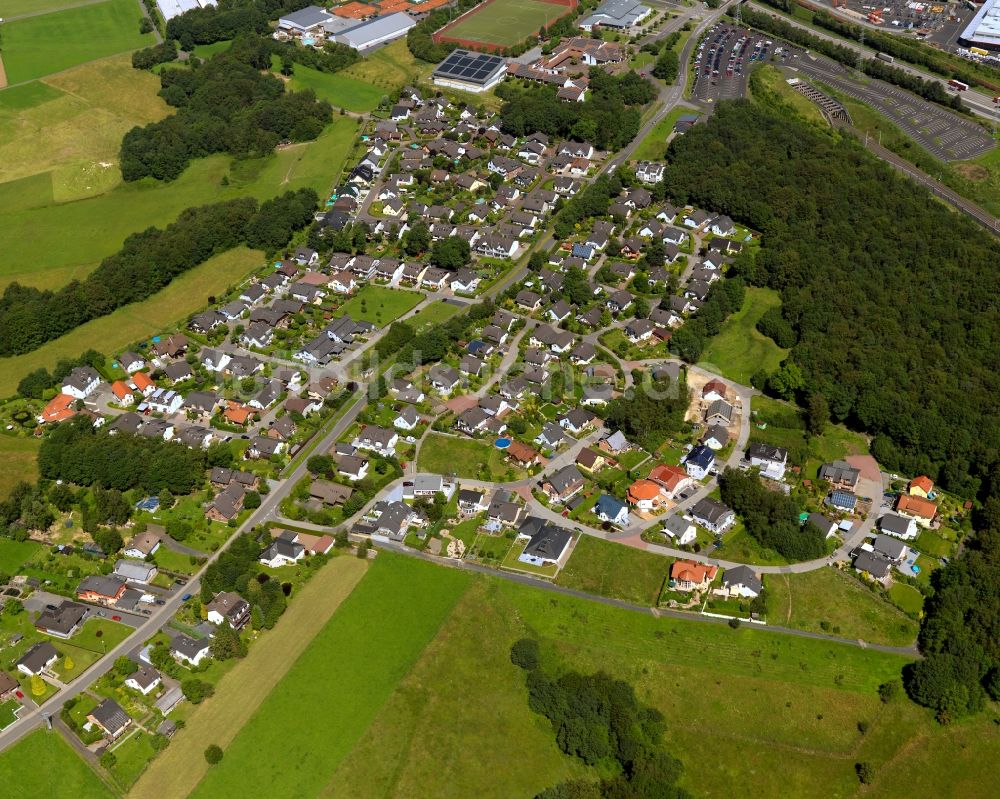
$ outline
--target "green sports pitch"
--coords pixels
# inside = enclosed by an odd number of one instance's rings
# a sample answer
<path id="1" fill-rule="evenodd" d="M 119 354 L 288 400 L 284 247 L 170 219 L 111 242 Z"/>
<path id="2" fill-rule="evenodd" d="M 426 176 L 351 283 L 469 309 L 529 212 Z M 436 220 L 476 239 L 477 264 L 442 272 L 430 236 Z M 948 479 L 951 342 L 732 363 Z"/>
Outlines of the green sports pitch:
<path id="1" fill-rule="evenodd" d="M 570 6 L 541 0 L 494 0 L 465 17 L 443 32 L 444 37 L 497 45 L 506 47 L 520 43 L 571 11 Z"/>

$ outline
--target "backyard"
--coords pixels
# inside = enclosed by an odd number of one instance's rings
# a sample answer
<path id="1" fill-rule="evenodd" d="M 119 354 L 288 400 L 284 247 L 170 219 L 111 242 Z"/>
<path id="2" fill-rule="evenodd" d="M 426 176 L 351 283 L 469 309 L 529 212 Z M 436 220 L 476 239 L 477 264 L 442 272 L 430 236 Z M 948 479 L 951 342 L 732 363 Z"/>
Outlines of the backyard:
<path id="1" fill-rule="evenodd" d="M 0 754 L 0 785 L 17 786 L 17 795 L 25 797 L 44 797 L 52 799 L 112 799 L 114 793 L 102 783 L 97 775 L 58 733 L 39 729 Z"/>
<path id="2" fill-rule="evenodd" d="M 0 434 L 0 500 L 6 498 L 15 485 L 22 481 L 33 482 L 37 476 L 36 458 L 39 445 L 38 439 Z M 16 389 L 16 380 L 13 385 L 4 385 L 0 392 L 0 396 L 10 396 Z M 0 383 L 4 383 L 6 378 L 0 378 Z"/>

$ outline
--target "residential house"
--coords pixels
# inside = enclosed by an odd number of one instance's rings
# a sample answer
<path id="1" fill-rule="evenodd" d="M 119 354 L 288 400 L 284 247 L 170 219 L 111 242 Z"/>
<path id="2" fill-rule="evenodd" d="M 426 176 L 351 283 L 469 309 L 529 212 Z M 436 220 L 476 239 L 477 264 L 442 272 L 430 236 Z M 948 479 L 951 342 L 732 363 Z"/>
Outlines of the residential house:
<path id="1" fill-rule="evenodd" d="M 97 574 L 85 577 L 78 586 L 76 590 L 77 597 L 84 601 L 107 606 L 114 605 L 124 594 L 127 586 L 126 580 L 118 576 Z"/>
<path id="2" fill-rule="evenodd" d="M 517 440 L 512 440 L 508 448 L 506 449 L 505 454 L 512 459 L 519 465 L 523 467 L 531 467 L 541 462 L 540 454 L 533 448 Z"/>
<path id="3" fill-rule="evenodd" d="M 124 680 L 124 685 L 144 695 L 148 695 L 155 690 L 157 686 L 161 684 L 161 675 L 156 669 L 148 665 L 140 665 L 135 672 L 134 672 Z"/>
<path id="4" fill-rule="evenodd" d="M 735 596 L 752 599 L 758 597 L 763 590 L 762 579 L 750 566 L 742 565 L 726 570 L 723 577 L 723 585 L 731 597 Z"/>
<path id="5" fill-rule="evenodd" d="M 518 530 L 518 537 L 528 539 L 523 551 L 518 560 L 522 562 L 540 567 L 556 564 L 562 565 L 569 550 L 572 542 L 572 534 L 563 528 L 544 521 L 535 517 L 528 517 L 520 526 Z"/>
<path id="6" fill-rule="evenodd" d="M 130 582 L 144 584 L 151 582 L 156 576 L 158 572 L 156 565 L 143 560 L 127 559 L 122 559 L 115 562 L 114 575 Z"/>
<path id="7" fill-rule="evenodd" d="M 854 561 L 854 568 L 861 573 L 869 575 L 871 578 L 884 584 L 887 583 L 891 575 L 893 563 L 882 555 L 875 551 L 860 551 Z"/>
<path id="8" fill-rule="evenodd" d="M 302 559 L 306 553 L 304 546 L 298 542 L 298 536 L 294 532 L 285 531 L 280 535 L 273 539 L 271 545 L 260 555 L 260 563 L 271 568 L 277 568 L 295 563 Z"/>
<path id="9" fill-rule="evenodd" d="M 195 639 L 183 634 L 173 639 L 170 645 L 170 652 L 176 661 L 190 667 L 198 667 L 203 660 L 210 656 L 210 639 Z"/>
<path id="10" fill-rule="evenodd" d="M 216 495 L 205 511 L 206 517 L 214 521 L 227 522 L 236 517 L 242 509 L 246 494 L 244 486 L 237 482 L 233 482 Z"/>
<path id="11" fill-rule="evenodd" d="M 354 481 L 360 481 L 367 475 L 369 464 L 368 459 L 356 455 L 342 454 L 337 456 L 338 474 Z"/>
<path id="12" fill-rule="evenodd" d="M 895 565 L 900 565 L 906 560 L 910 552 L 909 547 L 897 538 L 881 534 L 876 535 L 871 545 L 873 550 L 886 558 Z"/>
<path id="13" fill-rule="evenodd" d="M 746 457 L 752 467 L 758 467 L 762 476 L 775 480 L 782 480 L 786 469 L 788 454 L 787 449 L 753 441 L 747 448 Z"/>
<path id="14" fill-rule="evenodd" d="M 76 399 L 85 399 L 97 389 L 100 383 L 100 375 L 92 366 L 79 366 L 72 369 L 64 379 L 60 392 Z"/>
<path id="15" fill-rule="evenodd" d="M 357 448 L 376 452 L 385 457 L 395 455 L 395 448 L 399 439 L 398 432 L 375 425 L 369 425 L 361 430 L 352 443 Z"/>
<path id="16" fill-rule="evenodd" d="M 47 670 L 62 656 L 47 640 L 30 647 L 21 658 L 16 661 L 15 665 L 18 671 L 28 676 L 38 675 Z"/>
<path id="17" fill-rule="evenodd" d="M 882 533 L 889 535 L 905 540 L 912 540 L 916 538 L 918 534 L 918 526 L 916 520 L 912 518 L 895 514 L 887 514 L 878 519 L 878 526 Z"/>
<path id="18" fill-rule="evenodd" d="M 608 522 L 621 527 L 627 527 L 630 523 L 630 518 L 628 508 L 626 504 L 616 498 L 606 494 L 602 494 L 593 508 L 597 518 L 604 522 Z"/>
<path id="19" fill-rule="evenodd" d="M 416 428 L 420 421 L 420 416 L 416 409 L 411 406 L 405 406 L 399 413 L 393 421 L 393 426 L 398 429 L 405 431 L 411 431 Z"/>
<path id="20" fill-rule="evenodd" d="M 578 436 L 590 427 L 597 423 L 597 418 L 593 413 L 582 408 L 577 408 L 565 414 L 556 417 L 556 420 L 562 428 L 567 430 L 572 434 Z"/>
<path id="21" fill-rule="evenodd" d="M 671 564 L 670 577 L 670 587 L 675 590 L 683 592 L 703 592 L 707 590 L 718 574 L 718 566 L 700 563 L 688 560 L 680 559 Z"/>
<path id="22" fill-rule="evenodd" d="M 640 479 L 633 482 L 627 490 L 627 499 L 630 504 L 643 511 L 649 512 L 657 510 L 661 507 L 665 498 L 660 485 L 652 480 Z"/>
<path id="23" fill-rule="evenodd" d="M 813 525 L 823 534 L 824 538 L 829 538 L 836 534 L 838 528 L 836 523 L 821 513 L 815 512 L 809 514 L 805 523 Z"/>
<path id="24" fill-rule="evenodd" d="M 535 439 L 535 442 L 545 447 L 555 449 L 565 443 L 569 443 L 570 439 L 559 425 L 554 422 L 546 422 L 543 426 L 541 431 Z"/>
<path id="25" fill-rule="evenodd" d="M 56 606 L 49 605 L 41 613 L 35 621 L 35 629 L 45 634 L 64 639 L 68 639 L 78 631 L 82 626 L 89 613 L 89 607 L 78 603 L 67 600 L 61 602 Z"/>
<path id="26" fill-rule="evenodd" d="M 727 444 L 730 438 L 728 428 L 721 424 L 713 424 L 707 428 L 701 439 L 701 443 L 714 451 L 722 450 Z"/>
<path id="27" fill-rule="evenodd" d="M 578 493 L 584 486 L 585 482 L 583 476 L 575 465 L 567 465 L 546 477 L 542 484 L 542 489 L 551 500 L 564 503 Z"/>
<path id="28" fill-rule="evenodd" d="M 908 487 L 908 493 L 912 496 L 928 499 L 933 492 L 934 484 L 932 480 L 927 475 L 920 475 L 909 482 Z"/>
<path id="29" fill-rule="evenodd" d="M 659 485 L 664 495 L 669 499 L 673 499 L 694 486 L 694 482 L 684 469 L 678 466 L 661 464 L 654 467 L 650 472 L 648 478 Z"/>
<path id="30" fill-rule="evenodd" d="M 693 448 L 687 455 L 684 460 L 684 464 L 688 475 L 696 480 L 701 480 L 708 476 L 711 471 L 715 466 L 715 456 L 711 449 L 703 445 L 700 445 Z"/>
<path id="31" fill-rule="evenodd" d="M 846 512 L 853 512 L 857 503 L 857 498 L 855 494 L 849 491 L 842 489 L 834 489 L 831 493 L 827 500 L 828 504 L 838 510 Z"/>
<path id="32" fill-rule="evenodd" d="M 710 425 L 717 424 L 728 426 L 732 421 L 734 409 L 726 400 L 720 399 L 711 403 L 705 411 L 705 422 Z"/>
<path id="33" fill-rule="evenodd" d="M 216 593 L 212 601 L 206 605 L 208 622 L 217 625 L 225 623 L 236 630 L 242 629 L 250 619 L 251 613 L 251 605 L 237 593 L 229 591 Z"/>
<path id="34" fill-rule="evenodd" d="M 430 368 L 427 374 L 432 386 L 441 394 L 446 396 L 452 393 L 460 383 L 460 375 L 452 368 L 438 364 Z"/>
<path id="35" fill-rule="evenodd" d="M 458 507 L 461 514 L 465 516 L 472 516 L 486 511 L 489 503 L 487 501 L 485 492 L 471 489 L 460 489 L 458 496 Z"/>
<path id="36" fill-rule="evenodd" d="M 127 557 L 141 560 L 155 553 L 159 548 L 161 544 L 161 539 L 160 534 L 147 530 L 143 532 L 136 534 L 132 539 L 125 547 L 123 552 Z"/>
<path id="37" fill-rule="evenodd" d="M 917 495 L 906 494 L 898 497 L 895 507 L 897 513 L 912 519 L 919 525 L 926 528 L 930 527 L 937 515 L 938 509 L 934 502 Z"/>
<path id="38" fill-rule="evenodd" d="M 852 491 L 856 488 L 860 474 L 860 471 L 841 460 L 823 464 L 818 472 L 819 479 L 830 483 L 833 487 Z"/>
<path id="39" fill-rule="evenodd" d="M 715 500 L 706 497 L 700 500 L 691 510 L 691 516 L 696 522 L 710 531 L 717 534 L 721 533 L 735 522 L 735 514 L 730 508 Z"/>
<path id="40" fill-rule="evenodd" d="M 702 387 L 702 399 L 707 403 L 711 403 L 727 399 L 728 389 L 727 385 L 719 379 L 711 379 Z"/>
<path id="41" fill-rule="evenodd" d="M 107 698 L 100 702 L 87 716 L 88 722 L 95 725 L 104 732 L 105 736 L 113 740 L 121 736 L 132 723 L 132 719 L 128 715 L 113 699 Z"/>
<path id="42" fill-rule="evenodd" d="M 693 543 L 696 539 L 696 529 L 694 525 L 679 514 L 673 514 L 664 520 L 662 529 L 664 534 L 673 540 L 676 545 L 685 546 Z"/>

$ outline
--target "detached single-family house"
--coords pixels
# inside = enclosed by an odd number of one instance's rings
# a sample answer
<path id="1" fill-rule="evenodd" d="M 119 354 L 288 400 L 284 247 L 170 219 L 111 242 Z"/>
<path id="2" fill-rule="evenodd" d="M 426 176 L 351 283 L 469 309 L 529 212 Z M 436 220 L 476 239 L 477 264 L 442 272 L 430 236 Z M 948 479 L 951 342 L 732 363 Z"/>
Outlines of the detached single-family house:
<path id="1" fill-rule="evenodd" d="M 21 658 L 16 661 L 16 669 L 27 676 L 40 674 L 51 667 L 61 656 L 51 643 L 44 641 L 30 647 Z"/>
<path id="2" fill-rule="evenodd" d="M 640 479 L 631 484 L 627 493 L 628 502 L 640 510 L 647 511 L 652 511 L 660 508 L 664 499 L 661 486 L 652 480 Z"/>
<path id="3" fill-rule="evenodd" d="M 353 444 L 357 448 L 376 452 L 381 455 L 387 457 L 395 454 L 395 448 L 399 439 L 398 432 L 375 425 L 369 425 L 359 432 Z"/>
<path id="4" fill-rule="evenodd" d="M 813 525 L 823 534 L 824 538 L 829 538 L 836 534 L 838 527 L 836 523 L 822 514 L 817 512 L 809 513 L 805 523 Z"/>
<path id="5" fill-rule="evenodd" d="M 551 500 L 565 503 L 582 489 L 585 483 L 583 476 L 575 465 L 571 464 L 561 468 L 547 477 L 542 484 L 542 489 Z"/>
<path id="6" fill-rule="evenodd" d="M 832 487 L 853 491 L 856 487 L 861 472 L 841 459 L 830 463 L 823 464 L 818 472 L 819 479 L 831 483 Z"/>
<path id="7" fill-rule="evenodd" d="M 58 606 L 48 606 L 39 616 L 35 622 L 35 627 L 39 632 L 59 638 L 68 639 L 78 631 L 89 614 L 89 607 L 69 600 L 61 602 Z"/>
<path id="8" fill-rule="evenodd" d="M 123 552 L 127 557 L 141 560 L 155 553 L 161 545 L 161 537 L 157 534 L 148 530 L 134 536 L 124 549 Z"/>
<path id="9" fill-rule="evenodd" d="M 626 504 L 616 498 L 606 494 L 602 494 L 595 505 L 594 510 L 597 517 L 602 521 L 609 522 L 617 526 L 626 527 L 630 524 L 630 518 L 628 508 Z"/>
<path id="10" fill-rule="evenodd" d="M 916 538 L 918 534 L 918 526 L 915 519 L 895 514 L 887 514 L 878 519 L 878 526 L 882 533 L 896 537 L 905 540 L 911 540 Z"/>
<path id="11" fill-rule="evenodd" d="M 696 480 L 701 480 L 708 476 L 715 465 L 715 455 L 711 449 L 704 445 L 700 445 L 693 448 L 687 455 L 684 461 L 686 471 L 688 475 Z"/>
<path id="12" fill-rule="evenodd" d="M 916 495 L 907 494 L 899 497 L 896 503 L 895 510 L 900 514 L 914 520 L 919 525 L 926 528 L 930 527 L 936 517 L 938 509 L 934 502 Z"/>
<path id="13" fill-rule="evenodd" d="M 295 563 L 305 556 L 305 548 L 299 543 L 297 534 L 289 531 L 285 531 L 272 541 L 271 545 L 263 552 L 259 562 L 272 568 L 277 568 Z"/>
<path id="14" fill-rule="evenodd" d="M 519 557 L 519 561 L 537 566 L 543 566 L 555 564 L 562 564 L 572 542 L 572 535 L 568 530 L 544 521 L 535 517 L 528 517 L 520 526 L 518 530 L 518 536 L 528 540 L 522 553 Z"/>
<path id="15" fill-rule="evenodd" d="M 920 475 L 909 482 L 908 487 L 908 493 L 912 496 L 928 499 L 933 491 L 934 485 L 933 481 L 927 475 Z"/>
<path id="16" fill-rule="evenodd" d="M 691 516 L 697 523 L 714 533 L 721 533 L 735 522 L 735 515 L 733 511 L 722 503 L 706 497 L 699 501 L 691 510 Z"/>
<path id="17" fill-rule="evenodd" d="M 693 486 L 693 480 L 681 466 L 661 464 L 656 466 L 649 472 L 648 479 L 658 484 L 666 497 L 672 499 Z"/>
<path id="18" fill-rule="evenodd" d="M 170 651 L 175 660 L 189 666 L 198 666 L 210 654 L 210 641 L 206 639 L 193 639 L 186 635 L 179 635 L 171 641 Z"/>
<path id="19" fill-rule="evenodd" d="M 751 567 L 742 565 L 726 570 L 723 576 L 723 585 L 727 590 L 730 596 L 737 596 L 745 598 L 757 598 L 763 589 L 762 581 L 759 575 L 755 573 Z"/>
<path id="20" fill-rule="evenodd" d="M 207 606 L 207 619 L 210 623 L 218 625 L 225 623 L 236 630 L 242 629 L 250 619 L 251 607 L 247 601 L 234 592 L 227 591 L 216 594 L 214 598 Z"/>
<path id="21" fill-rule="evenodd" d="M 670 587 L 678 591 L 686 592 L 703 591 L 707 590 L 718 573 L 718 566 L 705 564 L 687 560 L 677 560 L 671 565 L 670 576 Z"/>
<path id="22" fill-rule="evenodd" d="M 80 366 L 72 369 L 69 375 L 65 378 L 61 388 L 61 392 L 76 399 L 84 399 L 96 390 L 100 383 L 100 374 L 91 366 Z"/>
<path id="23" fill-rule="evenodd" d="M 107 737 L 113 740 L 121 736 L 132 723 L 132 718 L 112 699 L 108 698 L 104 700 L 93 709 L 87 716 L 87 720 L 102 730 Z"/>
<path id="24" fill-rule="evenodd" d="M 786 449 L 757 442 L 749 444 L 746 454 L 746 457 L 752 467 L 759 468 L 762 476 L 775 480 L 783 479 L 787 463 L 788 453 Z"/>
<path id="25" fill-rule="evenodd" d="M 663 523 L 663 533 L 674 541 L 677 545 L 684 546 L 693 543 L 696 539 L 697 535 L 695 526 L 689 521 L 679 514 L 673 514 L 665 519 Z"/>
<path id="26" fill-rule="evenodd" d="M 140 665 L 137 670 L 124 680 L 124 685 L 144 695 L 151 693 L 161 682 L 161 676 L 159 672 L 151 666 L 145 665 Z"/>

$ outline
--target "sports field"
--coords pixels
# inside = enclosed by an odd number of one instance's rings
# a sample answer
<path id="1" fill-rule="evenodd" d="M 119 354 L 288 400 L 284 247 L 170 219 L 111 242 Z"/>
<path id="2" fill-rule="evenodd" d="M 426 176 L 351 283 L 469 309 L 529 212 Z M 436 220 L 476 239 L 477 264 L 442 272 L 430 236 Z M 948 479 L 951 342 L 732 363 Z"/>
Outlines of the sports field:
<path id="1" fill-rule="evenodd" d="M 190 315 L 207 305 L 207 297 L 220 295 L 263 264 L 263 252 L 240 247 L 214 257 L 178 277 L 163 289 L 144 301 L 124 306 L 108 315 L 91 321 L 29 353 L 0 360 L 0 398 L 13 395 L 21 379 L 30 372 L 41 367 L 52 369 L 59 359 L 76 357 L 91 347 L 109 355 L 126 346 L 159 332 L 173 324 L 184 321 Z M 36 446 L 28 447 L 19 442 L 35 443 L 27 439 L 12 439 L 18 447 L 9 449 L 0 438 L 0 465 L 10 458 L 26 457 L 24 450 L 33 456 Z M 0 480 L 0 490 L 5 486 L 5 478 Z"/>
<path id="2" fill-rule="evenodd" d="M 52 173 L 47 172 L 0 184 L 0 213 L 5 221 L 0 227 L 0 252 L 18 254 L 23 257 L 8 257 L 0 266 L 0 289 L 12 280 L 44 288 L 55 288 L 89 273 L 102 258 L 116 251 L 127 235 L 150 226 L 165 226 L 186 208 L 240 196 L 270 197 L 282 192 L 308 186 L 322 194 L 330 188 L 353 145 L 356 120 L 338 116 L 316 141 L 288 147 L 267 158 L 235 162 L 229 156 L 216 155 L 195 161 L 177 180 L 164 184 L 149 179 L 119 186 L 101 195 L 67 203 L 58 203 L 54 197 Z"/>
<path id="3" fill-rule="evenodd" d="M 103 2 L 15 20 L 3 25 L 3 58 L 9 84 L 13 85 L 57 72 L 107 56 L 152 45 L 155 41 L 153 34 L 139 34 L 140 9 L 135 0 L 109 0 Z"/>
<path id="4" fill-rule="evenodd" d="M 444 37 L 507 46 L 517 44 L 534 35 L 542 28 L 570 12 L 569 6 L 538 0 L 494 0 L 465 17 L 444 32 Z"/>

